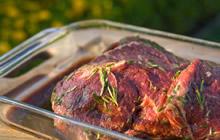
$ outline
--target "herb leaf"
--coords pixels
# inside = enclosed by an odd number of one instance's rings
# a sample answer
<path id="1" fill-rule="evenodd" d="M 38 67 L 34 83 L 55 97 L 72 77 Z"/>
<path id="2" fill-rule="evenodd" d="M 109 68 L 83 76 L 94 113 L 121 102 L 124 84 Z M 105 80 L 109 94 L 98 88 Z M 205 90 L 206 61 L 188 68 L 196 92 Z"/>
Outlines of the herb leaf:
<path id="1" fill-rule="evenodd" d="M 205 125 L 200 125 L 200 128 L 207 128 L 209 126 Z"/>
<path id="2" fill-rule="evenodd" d="M 110 96 L 111 97 L 107 96 L 113 103 L 116 103 L 114 104 L 118 106 L 117 99 L 117 91 L 113 88 L 115 87 L 112 87 L 112 91 L 111 92 L 110 85 L 111 84 L 108 84 L 107 89 L 110 95 Z"/>
<path id="3" fill-rule="evenodd" d="M 55 104 L 56 104 L 60 105 L 62 102 L 61 98 L 62 99 L 64 95 L 64 94 L 63 94 L 59 96 L 55 99 Z"/>
<path id="4" fill-rule="evenodd" d="M 163 90 L 163 92 L 168 92 L 168 90 Z"/>
<path id="5" fill-rule="evenodd" d="M 141 96 L 139 96 L 138 99 L 134 100 L 135 103 L 138 103 L 140 100 Z"/>
<path id="6" fill-rule="evenodd" d="M 212 136 L 214 132 L 213 129 L 214 128 L 210 128 L 209 134 Z"/>
<path id="7" fill-rule="evenodd" d="M 154 60 L 150 59 L 148 59 L 148 62 L 153 63 L 154 63 Z"/>
<path id="8" fill-rule="evenodd" d="M 106 67 L 109 67 L 115 64 L 113 63 L 106 65 Z"/>
<path id="9" fill-rule="evenodd" d="M 70 103 L 67 108 L 68 109 L 70 109 L 72 107 L 72 103 Z"/>
<path id="10" fill-rule="evenodd" d="M 87 114 L 94 110 L 95 109 L 97 104 L 95 103 L 92 108 L 87 111 Z"/>
<path id="11" fill-rule="evenodd" d="M 200 92 L 204 91 L 203 90 L 204 79 L 203 81 L 202 79 L 200 86 Z"/>
<path id="12" fill-rule="evenodd" d="M 165 109 L 165 107 L 161 107 L 156 111 L 158 112 L 163 111 L 161 110 Z"/>
<path id="13" fill-rule="evenodd" d="M 187 101 L 186 99 L 182 97 L 178 97 L 178 99 L 182 101 L 184 103 L 188 102 Z"/>
<path id="14" fill-rule="evenodd" d="M 105 69 L 103 73 L 103 69 L 101 67 L 99 71 L 100 73 L 100 81 L 102 86 L 100 96 L 102 96 L 103 95 L 106 84 L 105 78 L 106 74 L 106 73 Z"/>
<path id="15" fill-rule="evenodd" d="M 172 100 L 174 96 L 172 94 L 168 99 L 168 101 L 166 102 L 170 103 L 171 102 L 171 98 Z"/>
<path id="16" fill-rule="evenodd" d="M 77 100 L 77 102 L 78 104 L 81 100 L 82 96 L 79 96 Z"/>
<path id="17" fill-rule="evenodd" d="M 161 122 L 162 125 L 169 125 L 171 123 L 169 122 Z"/>
<path id="18" fill-rule="evenodd" d="M 209 111 L 211 110 L 207 110 L 206 117 L 208 118 L 211 112 Z"/>
<path id="19" fill-rule="evenodd" d="M 69 90 L 67 90 L 64 96 L 67 96 L 68 94 L 76 89 L 76 86 L 75 86 Z"/>
<path id="20" fill-rule="evenodd" d="M 127 123 L 129 123 L 131 119 L 129 117 L 127 120 Z"/>
<path id="21" fill-rule="evenodd" d="M 162 71 L 165 72 L 167 71 L 163 68 L 157 65 L 152 65 L 148 68 L 157 68 Z"/>
<path id="22" fill-rule="evenodd" d="M 200 92 L 197 90 L 196 89 L 198 103 L 199 103 L 201 110 L 203 110 L 203 106 L 205 98 L 205 95 L 202 96 L 204 97 L 201 97 Z"/>
<path id="23" fill-rule="evenodd" d="M 111 103 L 104 97 L 102 97 L 102 100 L 107 103 Z"/>
<path id="24" fill-rule="evenodd" d="M 93 70 L 93 73 L 85 80 L 89 80 L 94 74 L 95 76 L 95 73 L 100 69 L 97 68 Z"/>
<path id="25" fill-rule="evenodd" d="M 133 63 L 135 62 L 132 60 L 128 60 L 127 62 L 128 64 Z"/>
<path id="26" fill-rule="evenodd" d="M 99 97 L 95 94 L 93 94 L 93 97 L 102 104 L 104 104 L 104 101 Z"/>
<path id="27" fill-rule="evenodd" d="M 178 77 L 181 72 L 179 69 L 174 75 L 173 80 L 174 80 Z"/>
<path id="28" fill-rule="evenodd" d="M 67 82 L 69 80 L 74 76 L 75 72 L 74 72 L 66 78 Z"/>
<path id="29" fill-rule="evenodd" d="M 188 94 L 186 94 L 186 95 L 190 102 L 192 102 L 192 100 Z"/>
<path id="30" fill-rule="evenodd" d="M 112 110 L 111 110 L 107 108 L 105 108 L 105 110 L 112 113 Z"/>

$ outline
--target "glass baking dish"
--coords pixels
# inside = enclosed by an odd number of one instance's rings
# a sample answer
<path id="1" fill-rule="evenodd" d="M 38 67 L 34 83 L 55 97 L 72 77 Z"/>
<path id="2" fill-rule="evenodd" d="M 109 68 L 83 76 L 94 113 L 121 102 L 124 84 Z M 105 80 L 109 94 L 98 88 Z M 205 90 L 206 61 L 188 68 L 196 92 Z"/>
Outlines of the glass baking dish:
<path id="1" fill-rule="evenodd" d="M 104 49 L 111 44 L 127 36 L 135 35 L 155 41 L 169 51 L 178 56 L 191 60 L 198 58 L 211 61 L 220 64 L 220 44 L 203 40 L 188 37 L 150 29 L 103 20 L 88 20 L 74 23 L 60 28 L 47 29 L 43 31 L 11 50 L 11 51 L 0 57 L 0 96 L 0 116 L 1 122 L 18 129 L 29 133 L 44 139 L 85 139 L 83 138 L 94 139 L 103 136 L 109 137 L 113 139 L 137 139 L 122 134 L 75 120 L 56 114 L 51 111 L 50 98 L 55 83 L 63 77 L 75 69 L 88 62 L 93 58 L 101 54 Z M 63 135 L 56 130 L 53 124 L 54 119 L 60 120 L 72 125 L 76 129 L 71 134 Z M 46 56 L 46 58 L 44 62 L 25 73 L 18 76 L 13 76 L 13 74 L 25 67 L 36 59 Z"/>

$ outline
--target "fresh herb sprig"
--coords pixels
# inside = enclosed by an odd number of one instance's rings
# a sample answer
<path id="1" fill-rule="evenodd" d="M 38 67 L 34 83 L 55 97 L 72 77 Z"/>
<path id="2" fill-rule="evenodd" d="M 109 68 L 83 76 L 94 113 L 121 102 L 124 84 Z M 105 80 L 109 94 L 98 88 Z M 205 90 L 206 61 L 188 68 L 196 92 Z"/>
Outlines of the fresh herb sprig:
<path id="1" fill-rule="evenodd" d="M 89 80 L 92 76 L 96 74 L 96 72 L 100 69 L 98 68 L 97 68 L 93 70 L 93 73 L 85 80 Z"/>
<path id="2" fill-rule="evenodd" d="M 66 79 L 66 81 L 68 81 L 74 76 L 75 72 L 71 73 Z"/>
<path id="3" fill-rule="evenodd" d="M 75 86 L 69 90 L 67 90 L 64 96 L 67 96 L 70 92 L 74 91 L 77 87 Z"/>
<path id="4" fill-rule="evenodd" d="M 202 79 L 200 86 L 200 92 L 204 91 L 203 90 L 204 79 L 203 81 Z"/>
<path id="5" fill-rule="evenodd" d="M 93 94 L 93 97 L 102 104 L 104 104 L 104 101 L 99 97 L 95 94 Z"/>
<path id="6" fill-rule="evenodd" d="M 106 86 L 106 82 L 105 78 L 107 73 L 105 70 L 103 72 L 103 68 L 100 68 L 99 72 L 100 74 L 100 81 L 102 86 L 100 94 L 100 96 L 102 96 L 104 92 L 104 90 Z"/>
<path id="7" fill-rule="evenodd" d="M 174 80 L 178 77 L 181 72 L 179 69 L 174 75 L 173 80 Z"/>
<path id="8" fill-rule="evenodd" d="M 87 114 L 91 112 L 95 109 L 97 104 L 95 103 L 92 108 L 87 111 Z"/>
<path id="9" fill-rule="evenodd" d="M 58 96 L 55 100 L 55 104 L 56 104 L 60 105 L 62 103 L 62 99 L 64 95 L 63 93 L 62 95 Z"/>
<path id="10" fill-rule="evenodd" d="M 198 89 L 196 91 L 197 95 L 197 99 L 200 106 L 201 110 L 203 110 L 203 105 L 205 100 L 205 96 L 204 94 L 202 98 L 201 95 Z"/>
<path id="11" fill-rule="evenodd" d="M 161 110 L 165 109 L 165 107 L 161 107 L 156 111 L 158 112 L 163 111 Z"/>
<path id="12" fill-rule="evenodd" d="M 163 68 L 157 65 L 152 65 L 148 68 L 157 68 L 162 71 L 165 72 L 167 71 Z"/>
<path id="13" fill-rule="evenodd" d="M 112 91 L 110 88 L 110 84 L 108 84 L 107 89 L 109 93 L 110 97 L 108 96 L 107 95 L 108 99 L 109 99 L 117 106 L 118 106 L 117 99 L 117 92 L 112 85 Z"/>

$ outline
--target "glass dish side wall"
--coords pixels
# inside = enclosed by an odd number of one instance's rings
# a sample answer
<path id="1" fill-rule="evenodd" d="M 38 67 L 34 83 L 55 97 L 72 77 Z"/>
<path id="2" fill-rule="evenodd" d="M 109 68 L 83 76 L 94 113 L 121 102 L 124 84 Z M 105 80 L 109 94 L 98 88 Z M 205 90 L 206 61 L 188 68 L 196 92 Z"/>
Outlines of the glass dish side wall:
<path id="1" fill-rule="evenodd" d="M 74 23 L 56 30 L 41 38 L 39 42 L 37 38 L 36 41 L 40 43 L 33 47 L 28 45 L 23 48 L 31 48 L 21 53 L 22 59 L 16 60 L 14 64 L 5 71 L 3 71 L 2 78 L 0 78 L 0 88 L 1 94 L 14 99 L 23 102 L 15 102 L 25 106 L 28 111 L 33 112 L 32 108 L 39 114 L 45 116 L 49 120 L 53 119 L 55 114 L 49 111 L 51 116 L 49 117 L 43 113 L 49 112 L 45 110 L 41 110 L 42 105 L 45 102 L 49 102 L 50 94 L 52 92 L 52 88 L 48 89 L 47 94 L 35 94 L 49 84 L 50 84 L 59 77 L 61 77 L 67 74 L 69 69 L 72 70 L 84 64 L 79 61 L 86 58 L 85 64 L 92 58 L 99 55 L 104 49 L 112 43 L 126 36 L 137 35 L 155 41 L 169 51 L 179 56 L 192 60 L 196 58 L 213 61 L 213 62 L 220 63 L 220 48 L 218 43 L 209 42 L 178 35 L 171 34 L 144 28 L 127 25 L 100 20 L 93 20 L 89 21 L 85 21 Z M 35 56 L 44 52 L 48 53 L 50 56 L 44 63 L 24 74 L 18 77 L 13 78 L 7 77 L 7 74 L 17 69 Z M 44 128 L 46 128 L 45 123 L 40 130 L 33 130 L 31 121 L 27 124 L 18 122 L 23 119 L 23 122 L 27 122 L 27 118 L 34 118 L 29 116 L 27 112 L 26 116 L 22 110 L 21 113 L 21 118 L 15 119 L 1 112 L 1 114 L 4 118 L 3 120 L 9 124 L 45 137 L 52 134 L 44 131 Z M 12 105 L 17 105 L 14 101 L 7 98 L 8 103 Z M 80 127 L 85 127 L 89 125 L 76 121 Z M 51 122 L 48 124 L 52 131 L 56 132 Z M 1 96 L 0 98 L 2 105 L 5 98 Z M 21 103 L 25 102 L 36 106 L 31 106 Z M 106 129 L 98 128 L 107 133 Z M 7 58 L 14 58 L 10 56 Z M 27 100 L 30 98 L 34 100 Z M 117 137 L 118 133 L 114 136 Z M 15 52 L 16 54 L 20 52 Z M 13 116 L 12 112 L 11 116 Z"/>

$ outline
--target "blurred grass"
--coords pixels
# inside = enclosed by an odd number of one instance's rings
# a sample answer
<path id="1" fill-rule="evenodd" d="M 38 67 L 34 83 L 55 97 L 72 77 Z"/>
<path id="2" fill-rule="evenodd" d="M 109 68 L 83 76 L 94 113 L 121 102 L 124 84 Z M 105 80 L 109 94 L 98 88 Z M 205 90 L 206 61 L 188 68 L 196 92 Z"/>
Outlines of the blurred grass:
<path id="1" fill-rule="evenodd" d="M 220 11 L 220 0 L 215 0 L 211 1 L 205 0 L 178 1 L 176 0 L 136 0 L 138 1 L 127 0 L 58 0 L 0 0 L 0 56 L 33 35 L 42 30 L 51 27 L 57 27 L 77 21 L 88 19 L 105 19 L 141 26 L 166 31 L 181 34 L 187 34 L 201 25 L 204 24 L 213 17 Z"/>

